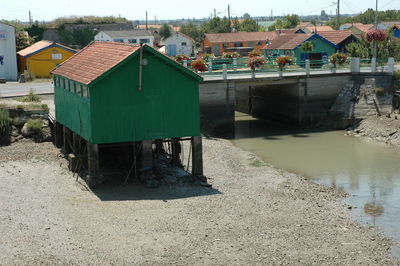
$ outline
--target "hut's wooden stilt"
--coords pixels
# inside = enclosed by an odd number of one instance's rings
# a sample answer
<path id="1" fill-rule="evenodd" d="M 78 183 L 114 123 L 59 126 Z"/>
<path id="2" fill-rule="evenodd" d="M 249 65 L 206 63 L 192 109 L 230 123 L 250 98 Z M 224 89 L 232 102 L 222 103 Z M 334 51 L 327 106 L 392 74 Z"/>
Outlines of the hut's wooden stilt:
<path id="1" fill-rule="evenodd" d="M 202 146 L 202 137 L 200 136 L 194 136 L 191 138 L 192 154 L 192 175 L 196 178 L 202 181 L 206 182 L 208 180 L 204 177 L 203 172 L 203 167 Z"/>
<path id="2" fill-rule="evenodd" d="M 152 179 L 153 179 L 154 175 L 153 174 L 153 160 L 152 151 L 153 153 L 152 146 L 152 141 L 150 140 L 145 140 L 143 141 L 142 142 L 142 146 L 140 160 L 140 178 L 142 181 L 146 181 Z"/>
<path id="3" fill-rule="evenodd" d="M 171 138 L 172 154 L 172 163 L 175 165 L 180 166 L 182 165 L 180 161 L 180 159 L 181 147 L 179 142 L 179 138 L 173 138 L 172 140 Z"/>
<path id="4" fill-rule="evenodd" d="M 63 127 L 60 123 L 56 122 L 54 124 L 54 142 L 55 146 L 59 148 L 62 147 L 63 143 Z"/>
<path id="5" fill-rule="evenodd" d="M 102 183 L 102 178 L 99 169 L 100 168 L 99 161 L 99 153 L 98 144 L 88 143 L 87 142 L 88 162 L 88 174 L 87 179 L 86 181 L 89 187 L 93 187 L 97 185 Z"/>
<path id="6" fill-rule="evenodd" d="M 67 127 L 63 126 L 63 144 L 62 151 L 64 154 L 68 154 L 71 153 L 72 149 L 71 149 L 72 137 L 72 133 Z"/>

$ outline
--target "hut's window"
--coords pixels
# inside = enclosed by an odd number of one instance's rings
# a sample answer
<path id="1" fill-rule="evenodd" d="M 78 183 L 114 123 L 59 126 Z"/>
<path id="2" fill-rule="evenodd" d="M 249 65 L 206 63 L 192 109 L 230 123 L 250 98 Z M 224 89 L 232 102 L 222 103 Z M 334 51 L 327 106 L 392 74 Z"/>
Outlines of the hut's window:
<path id="1" fill-rule="evenodd" d="M 83 85 L 79 84 L 76 84 L 75 89 L 75 91 L 78 95 L 82 96 L 82 95 L 81 92 L 82 94 L 81 86 Z"/>
<path id="2" fill-rule="evenodd" d="M 89 98 L 89 96 L 88 87 L 84 85 L 82 87 L 82 96 L 85 98 Z"/>
<path id="3" fill-rule="evenodd" d="M 74 93 L 75 91 L 75 82 L 71 80 L 69 81 L 70 83 L 70 91 Z"/>
<path id="4" fill-rule="evenodd" d="M 128 43 L 136 44 L 137 43 L 137 39 L 128 39 Z"/>

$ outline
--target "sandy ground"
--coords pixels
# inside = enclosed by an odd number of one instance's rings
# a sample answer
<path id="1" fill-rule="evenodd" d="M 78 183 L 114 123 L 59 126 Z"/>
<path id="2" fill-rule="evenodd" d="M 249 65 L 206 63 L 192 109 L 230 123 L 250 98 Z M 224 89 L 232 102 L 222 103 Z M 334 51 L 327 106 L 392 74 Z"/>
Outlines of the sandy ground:
<path id="1" fill-rule="evenodd" d="M 243 151 L 224 140 L 214 140 L 204 139 L 204 158 L 205 172 L 214 188 L 183 184 L 152 189 L 131 183 L 125 186 L 120 181 L 105 185 L 93 191 L 89 191 L 68 172 L 66 160 L 59 156 L 59 151 L 50 143 L 35 144 L 27 139 L 0 149 L 0 265 L 164 265 L 168 264 L 185 265 L 398 265 L 398 261 L 389 256 L 392 242 L 374 228 L 351 221 L 350 212 L 342 202 L 343 192 L 312 183 L 301 177 L 275 169 L 258 161 L 254 155 Z"/>
<path id="2" fill-rule="evenodd" d="M 360 123 L 350 128 L 346 132 L 346 134 L 361 137 L 367 140 L 380 142 L 388 144 L 397 148 L 400 148 L 400 114 L 391 114 L 390 117 L 384 116 L 370 116 L 361 121 Z"/>

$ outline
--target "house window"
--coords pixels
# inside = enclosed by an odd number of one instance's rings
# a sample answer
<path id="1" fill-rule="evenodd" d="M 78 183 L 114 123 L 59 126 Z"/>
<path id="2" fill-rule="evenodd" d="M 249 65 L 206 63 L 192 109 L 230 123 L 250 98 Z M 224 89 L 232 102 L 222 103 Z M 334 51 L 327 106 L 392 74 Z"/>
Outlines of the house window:
<path id="1" fill-rule="evenodd" d="M 150 39 L 140 39 L 139 42 L 142 43 L 149 43 L 150 41 Z"/>
<path id="2" fill-rule="evenodd" d="M 257 42 L 257 46 L 259 46 L 263 45 L 263 42 Z"/>
<path id="3" fill-rule="evenodd" d="M 223 43 L 222 46 L 223 48 L 227 48 L 228 46 L 228 44 L 227 43 Z"/>
<path id="4" fill-rule="evenodd" d="M 234 47 L 243 47 L 243 43 L 239 42 L 235 42 L 237 43 L 234 43 Z"/>
<path id="5" fill-rule="evenodd" d="M 61 60 L 62 58 L 62 54 L 60 53 L 53 53 L 52 56 L 52 60 Z"/>
<path id="6" fill-rule="evenodd" d="M 71 80 L 69 81 L 70 83 L 70 91 L 74 93 L 75 93 L 75 82 Z"/>
<path id="7" fill-rule="evenodd" d="M 124 39 L 113 39 L 114 42 L 118 42 L 123 43 L 124 41 Z"/>
<path id="8" fill-rule="evenodd" d="M 248 42 L 248 47 L 254 47 L 254 42 Z"/>
<path id="9" fill-rule="evenodd" d="M 290 50 L 285 50 L 285 55 L 289 55 L 288 56 L 292 55 L 292 51 Z"/>
<path id="10" fill-rule="evenodd" d="M 83 85 L 79 84 L 76 84 L 75 89 L 76 94 L 80 95 L 81 97 L 81 86 Z"/>
<path id="11" fill-rule="evenodd" d="M 135 39 L 128 39 L 128 43 L 135 44 L 137 43 L 137 40 Z"/>
<path id="12" fill-rule="evenodd" d="M 187 46 L 187 43 L 186 42 L 182 42 L 181 45 L 183 46 Z"/>

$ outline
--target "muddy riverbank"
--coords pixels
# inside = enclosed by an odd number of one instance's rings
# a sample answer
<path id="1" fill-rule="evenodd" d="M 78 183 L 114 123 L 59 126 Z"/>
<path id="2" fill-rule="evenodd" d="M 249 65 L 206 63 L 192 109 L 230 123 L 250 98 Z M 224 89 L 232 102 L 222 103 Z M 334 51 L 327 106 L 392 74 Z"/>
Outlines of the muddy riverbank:
<path id="1" fill-rule="evenodd" d="M 34 264 L 57 265 L 65 264 L 106 265 L 163 265 L 167 264 L 188 265 L 246 265 L 251 264 L 278 265 L 319 265 L 323 264 L 344 265 L 395 265 L 399 262 L 389 254 L 393 243 L 376 229 L 353 221 L 349 211 L 342 200 L 345 195 L 343 191 L 315 184 L 302 177 L 268 166 L 255 156 L 234 146 L 228 141 L 217 139 L 204 139 L 204 170 L 214 188 L 208 188 L 185 184 L 150 189 L 132 182 L 125 186 L 119 180 L 90 192 L 68 172 L 66 160 L 59 156 L 59 151 L 50 143 L 35 143 L 25 140 L 0 149 L 0 265 L 30 265 Z"/>
<path id="2" fill-rule="evenodd" d="M 390 117 L 384 116 L 369 116 L 364 119 L 360 122 L 354 126 L 346 130 L 346 134 L 358 137 L 361 137 L 370 140 L 385 143 L 400 149 L 400 114 L 391 114 Z"/>

